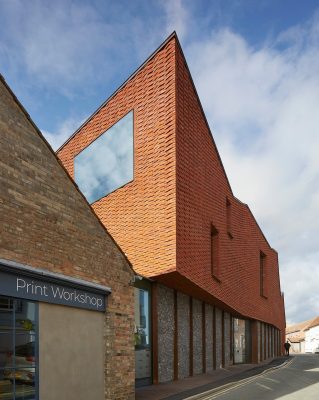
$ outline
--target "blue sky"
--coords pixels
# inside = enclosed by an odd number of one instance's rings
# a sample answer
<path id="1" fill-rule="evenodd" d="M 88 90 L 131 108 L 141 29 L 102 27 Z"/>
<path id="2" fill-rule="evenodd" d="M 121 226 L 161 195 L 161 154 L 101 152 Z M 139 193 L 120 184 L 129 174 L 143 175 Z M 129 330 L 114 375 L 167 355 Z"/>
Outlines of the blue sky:
<path id="1" fill-rule="evenodd" d="M 191 0 L 137 0 L 133 1 L 81 0 L 0 0 L 0 71 L 15 93 L 54 148 L 58 147 L 161 43 L 173 30 L 177 31 L 204 108 L 235 195 L 250 206 L 271 244 L 279 251 L 283 289 L 285 293 L 288 323 L 304 320 L 319 314 L 319 238 L 319 159 L 317 155 L 319 146 L 319 1 L 276 0 Z"/>

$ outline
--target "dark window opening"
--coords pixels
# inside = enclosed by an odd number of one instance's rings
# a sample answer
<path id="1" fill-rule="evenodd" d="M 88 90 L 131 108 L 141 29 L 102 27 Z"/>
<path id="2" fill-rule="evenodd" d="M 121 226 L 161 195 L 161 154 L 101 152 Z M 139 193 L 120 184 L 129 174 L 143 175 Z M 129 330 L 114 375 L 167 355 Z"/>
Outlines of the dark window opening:
<path id="1" fill-rule="evenodd" d="M 212 225 L 211 228 L 211 272 L 213 277 L 219 281 L 220 281 L 219 250 L 219 233 L 217 229 Z"/>
<path id="2" fill-rule="evenodd" d="M 232 207 L 230 202 L 228 198 L 226 198 L 226 212 L 227 228 L 227 232 L 230 238 L 233 238 L 232 227 Z"/>
<path id="3" fill-rule="evenodd" d="M 260 252 L 260 295 L 264 297 L 268 297 L 266 295 L 265 285 L 266 269 L 266 255 L 262 252 Z"/>

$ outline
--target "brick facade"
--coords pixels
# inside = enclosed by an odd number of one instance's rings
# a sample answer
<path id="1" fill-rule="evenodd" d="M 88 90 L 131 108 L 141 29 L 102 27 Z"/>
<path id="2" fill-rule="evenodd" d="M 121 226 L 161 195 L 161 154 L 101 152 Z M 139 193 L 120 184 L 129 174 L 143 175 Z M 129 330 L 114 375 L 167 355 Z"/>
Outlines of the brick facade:
<path id="1" fill-rule="evenodd" d="M 93 207 L 99 217 L 125 252 L 137 271 L 143 275 L 150 276 L 176 269 L 176 217 L 175 130 L 176 97 L 175 86 L 175 42 L 171 41 L 157 54 L 119 91 L 109 99 L 106 106 L 101 108 L 97 114 L 57 153 L 69 173 L 73 176 L 74 157 L 89 144 L 131 110 L 134 110 L 134 180 L 123 187 L 94 203 Z"/>
<path id="2" fill-rule="evenodd" d="M 176 169 L 177 199 L 176 204 L 177 228 L 176 269 L 181 274 L 209 293 L 221 300 L 242 315 L 252 318 L 266 321 L 275 325 L 281 329 L 285 326 L 283 301 L 280 290 L 278 259 L 276 251 L 271 248 L 261 231 L 247 205 L 240 202 L 233 194 L 218 153 L 183 55 L 177 43 L 176 48 L 176 111 L 177 115 L 176 128 Z M 211 273 L 210 232 L 212 223 L 217 230 L 219 238 L 219 280 L 213 279 Z M 264 280 L 266 298 L 260 296 L 260 250 L 266 255 L 266 268 Z M 227 225 L 227 202 L 231 210 L 231 220 Z"/>
<path id="3" fill-rule="evenodd" d="M 134 399 L 134 352 L 133 329 L 134 303 L 132 282 L 133 272 L 128 261 L 94 213 L 59 162 L 54 153 L 1 77 L 0 84 L 0 140 L 1 180 L 0 184 L 1 232 L 0 258 L 10 260 L 51 271 L 112 287 L 112 293 L 109 297 L 107 311 L 105 316 L 105 399 Z M 61 365 L 67 377 L 69 365 Z"/>
<path id="4" fill-rule="evenodd" d="M 134 180 L 93 204 L 94 210 L 129 257 L 137 272 L 145 276 L 155 278 L 166 285 L 188 294 L 195 294 L 198 298 L 227 310 L 235 315 L 258 320 L 274 325 L 283 332 L 285 324 L 284 304 L 280 289 L 278 259 L 276 251 L 271 248 L 247 206 L 234 197 L 205 117 L 177 38 L 174 33 L 127 82 L 90 117 L 58 152 L 58 156 L 72 176 L 74 158 L 78 153 L 130 110 L 134 110 Z M 211 276 L 211 233 L 212 225 L 218 232 L 219 249 L 218 260 L 218 280 Z M 264 280 L 264 297 L 260 293 L 260 252 L 266 256 Z"/>

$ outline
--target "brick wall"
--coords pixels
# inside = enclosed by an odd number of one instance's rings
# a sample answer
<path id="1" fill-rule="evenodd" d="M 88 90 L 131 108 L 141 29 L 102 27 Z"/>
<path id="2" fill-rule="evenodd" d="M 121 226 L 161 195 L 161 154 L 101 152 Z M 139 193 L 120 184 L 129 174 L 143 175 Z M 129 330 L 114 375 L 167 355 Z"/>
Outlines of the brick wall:
<path id="1" fill-rule="evenodd" d="M 133 272 L 123 254 L 94 214 L 34 125 L 29 120 L 2 79 L 0 79 L 0 149 L 1 171 L 0 179 L 1 239 L 0 258 L 11 260 L 52 271 L 106 285 L 112 288 L 105 319 L 105 399 L 134 399 L 134 382 L 133 303 L 133 289 L 130 283 L 133 277 Z M 69 366 L 60 366 L 66 369 L 66 377 Z"/>
<path id="2" fill-rule="evenodd" d="M 134 109 L 134 180 L 93 204 L 94 208 L 102 221 L 128 256 L 136 271 L 147 276 L 155 275 L 175 268 L 176 230 L 175 199 L 175 97 L 175 44 L 172 40 L 160 51 L 119 91 L 100 110 L 78 133 L 70 142 L 59 151 L 58 156 L 73 177 L 73 159 L 78 153 L 128 112 Z"/>
<path id="3" fill-rule="evenodd" d="M 280 290 L 279 273 L 277 254 L 269 245 L 247 206 L 234 197 L 203 112 L 183 55 L 178 45 L 176 45 L 176 116 L 176 173 L 177 197 L 176 204 L 177 224 L 176 263 L 178 271 L 202 288 L 245 316 L 270 322 L 282 329 L 285 323 L 283 301 Z M 212 224 L 218 230 L 219 246 L 219 276 L 220 282 L 212 278 L 211 267 L 211 228 Z M 260 296 L 260 250 L 266 255 L 265 292 L 269 295 L 267 299 Z M 227 202 L 231 206 L 231 218 L 227 225 Z"/>
<path id="4" fill-rule="evenodd" d="M 279 271 L 277 253 L 269 246 L 248 207 L 234 197 L 204 116 L 182 53 L 174 34 L 89 120 L 61 149 L 58 154 L 68 171 L 73 175 L 73 159 L 78 153 L 130 110 L 134 109 L 134 180 L 93 204 L 98 215 L 127 254 L 137 272 L 146 276 L 162 279 L 163 274 L 176 271 L 188 281 L 190 285 L 179 288 L 190 295 L 196 286 L 208 294 L 205 300 L 217 305 L 225 305 L 240 315 L 271 323 L 283 331 L 285 323 L 283 299 L 280 292 Z M 212 224 L 218 229 L 219 243 L 220 282 L 212 278 L 211 271 L 210 233 Z M 260 251 L 266 255 L 265 291 L 267 298 L 260 296 Z M 226 201 L 230 206 L 230 216 L 227 227 Z"/>

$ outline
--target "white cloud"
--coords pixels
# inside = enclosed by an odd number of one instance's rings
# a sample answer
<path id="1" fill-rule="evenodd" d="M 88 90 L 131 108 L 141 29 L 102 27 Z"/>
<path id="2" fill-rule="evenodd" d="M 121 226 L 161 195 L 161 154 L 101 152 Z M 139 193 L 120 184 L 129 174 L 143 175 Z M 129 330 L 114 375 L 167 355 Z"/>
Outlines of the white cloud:
<path id="1" fill-rule="evenodd" d="M 10 0 L 1 4 L 2 37 L 0 41 L 0 56 L 9 62 L 10 67 L 17 69 L 17 74 L 25 73 L 33 80 L 33 84 L 49 86 L 55 90 L 69 95 L 74 87 L 80 88 L 89 79 L 112 74 L 115 70 L 111 57 L 107 58 L 106 54 L 110 55 L 117 45 L 114 39 L 116 35 L 116 24 L 109 23 L 99 15 L 98 10 L 88 3 L 76 2 L 69 0 L 42 1 L 38 0 L 31 0 L 27 2 L 20 0 Z"/>
<path id="2" fill-rule="evenodd" d="M 54 150 L 57 150 L 74 132 L 84 121 L 85 120 L 81 120 L 74 118 L 68 118 L 60 124 L 56 132 L 49 132 L 45 130 L 41 130 L 46 139 Z"/>
<path id="3" fill-rule="evenodd" d="M 317 14 L 311 22 L 282 33 L 275 42 L 259 49 L 251 48 L 244 38 L 226 29 L 212 33 L 208 40 L 190 44 L 185 50 L 198 92 L 202 101 L 235 195 L 250 206 L 271 244 L 279 251 L 282 285 L 285 295 L 288 320 L 295 321 L 309 318 L 319 313 L 318 285 L 319 279 L 318 251 L 319 247 L 318 231 L 319 211 L 319 115 L 318 111 L 319 97 L 319 15 Z"/>
<path id="4" fill-rule="evenodd" d="M 165 0 L 161 3 L 165 12 L 166 22 L 166 34 L 168 35 L 174 31 L 176 31 L 180 39 L 184 38 L 188 31 L 190 22 L 188 13 L 186 7 L 184 7 L 183 0 Z"/>
<path id="5" fill-rule="evenodd" d="M 308 23 L 290 28 L 262 48 L 252 48 L 243 37 L 226 28 L 212 32 L 209 38 L 191 42 L 184 48 L 199 95 L 202 101 L 235 195 L 249 204 L 271 244 L 279 251 L 281 266 L 282 286 L 285 292 L 288 320 L 297 321 L 318 313 L 314 282 L 318 274 L 319 234 L 317 224 L 319 220 L 319 112 L 319 13 Z M 99 14 L 98 2 L 76 2 L 69 0 L 0 1 L 0 22 L 1 26 L 0 55 L 2 70 L 15 71 L 16 80 L 30 87 L 35 86 L 47 89 L 46 96 L 55 91 L 69 96 L 76 91 L 85 92 L 93 85 L 112 80 L 118 61 L 113 58 L 122 56 L 142 60 L 160 41 L 163 36 L 176 30 L 183 43 L 207 30 L 207 21 L 195 19 L 190 8 L 191 3 L 181 0 L 165 0 L 158 3 L 164 15 L 151 16 L 140 12 L 141 4 L 129 2 L 124 6 L 115 2 L 108 4 L 108 18 Z M 44 131 L 45 136 L 56 150 L 81 123 L 70 117 L 59 126 L 55 133 Z M 151 3 L 146 2 L 142 11 L 147 11 Z M 213 11 L 218 13 L 218 3 Z M 102 1 L 100 10 L 105 8 Z"/>

